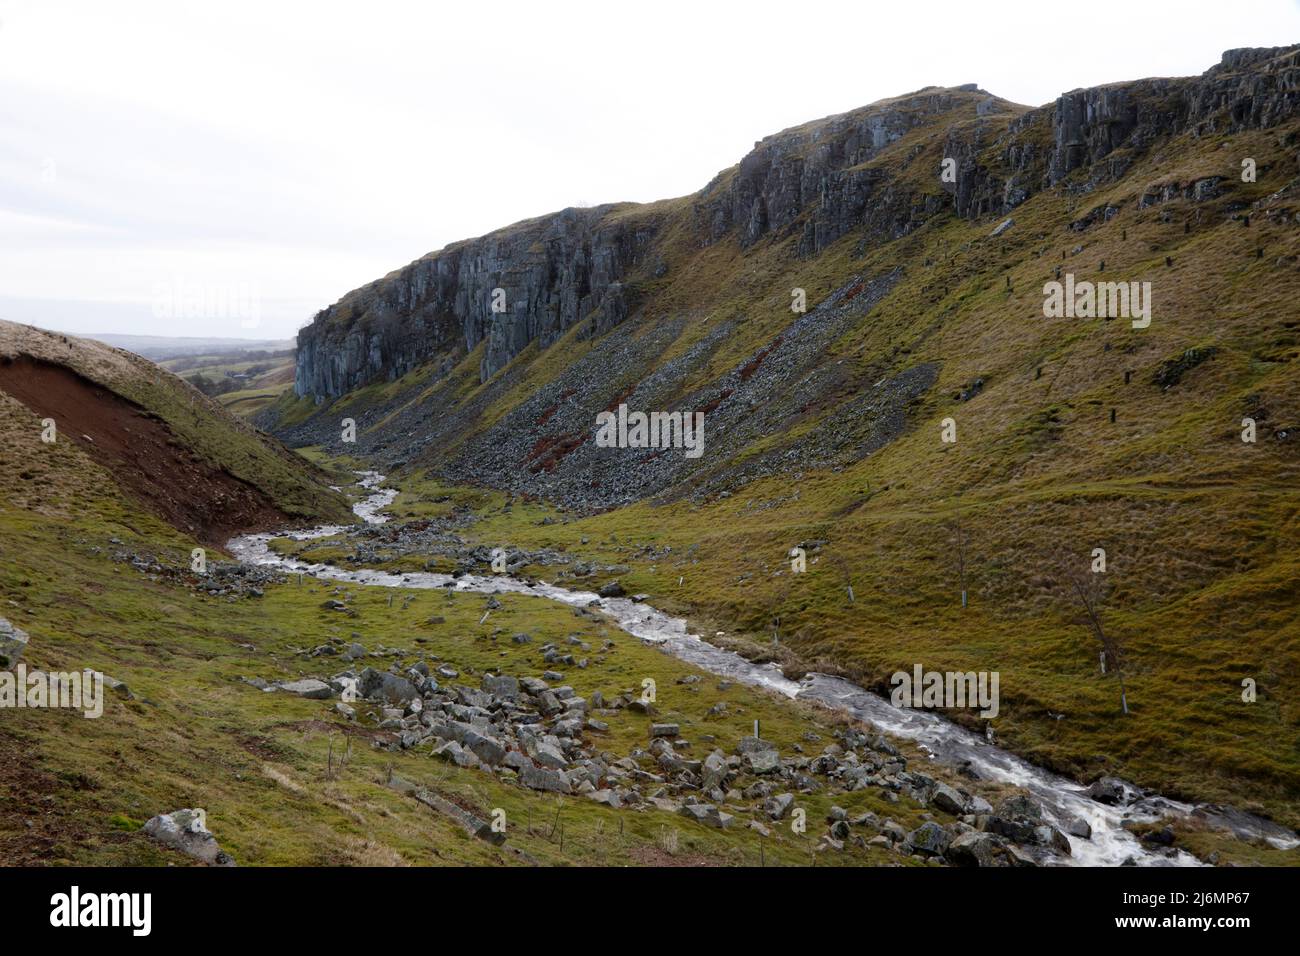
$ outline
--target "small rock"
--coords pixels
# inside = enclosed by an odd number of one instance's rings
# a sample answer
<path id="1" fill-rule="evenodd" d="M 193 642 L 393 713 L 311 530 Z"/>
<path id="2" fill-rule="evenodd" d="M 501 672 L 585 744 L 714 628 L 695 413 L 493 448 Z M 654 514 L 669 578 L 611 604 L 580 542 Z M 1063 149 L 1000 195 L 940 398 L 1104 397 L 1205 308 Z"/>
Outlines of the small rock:
<path id="1" fill-rule="evenodd" d="M 164 845 L 177 850 L 210 865 L 221 866 L 235 866 L 234 860 L 220 848 L 215 838 L 205 827 L 203 810 L 183 809 L 153 817 L 144 824 L 143 832 Z"/>
<path id="2" fill-rule="evenodd" d="M 1161 846 L 1171 846 L 1175 843 L 1176 837 L 1175 833 L 1168 825 L 1161 829 L 1147 833 L 1142 836 L 1142 841 Z"/>
<path id="3" fill-rule="evenodd" d="M 4 618 L 0 617 L 0 667 L 11 668 L 17 664 L 21 658 L 29 643 L 29 636 L 23 631 Z"/>
<path id="4" fill-rule="evenodd" d="M 1064 829 L 1067 834 L 1085 839 L 1090 839 L 1092 833 L 1090 824 L 1085 820 L 1076 816 L 1070 816 L 1064 822 Z"/>

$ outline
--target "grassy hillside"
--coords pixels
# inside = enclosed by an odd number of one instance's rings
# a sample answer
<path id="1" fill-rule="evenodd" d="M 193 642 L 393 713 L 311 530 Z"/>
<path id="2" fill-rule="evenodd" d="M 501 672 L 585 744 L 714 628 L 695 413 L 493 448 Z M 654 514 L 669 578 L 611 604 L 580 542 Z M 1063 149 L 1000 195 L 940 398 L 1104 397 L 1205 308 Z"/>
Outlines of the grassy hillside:
<path id="1" fill-rule="evenodd" d="M 71 516 L 86 505 L 86 491 L 116 482 L 147 511 L 169 517 L 185 531 L 210 543 L 223 544 L 220 534 L 259 525 L 348 515 L 345 499 L 325 486 L 325 474 L 170 374 L 140 357 L 95 342 L 0 322 L 0 391 L 4 392 L 5 414 L 0 420 L 7 453 L 0 461 L 9 507 Z M 56 442 L 42 442 L 42 422 L 49 417 L 56 423 Z M 119 508 L 114 494 L 101 499 L 109 511 Z M 173 470 L 187 474 L 190 481 L 180 481 Z"/>

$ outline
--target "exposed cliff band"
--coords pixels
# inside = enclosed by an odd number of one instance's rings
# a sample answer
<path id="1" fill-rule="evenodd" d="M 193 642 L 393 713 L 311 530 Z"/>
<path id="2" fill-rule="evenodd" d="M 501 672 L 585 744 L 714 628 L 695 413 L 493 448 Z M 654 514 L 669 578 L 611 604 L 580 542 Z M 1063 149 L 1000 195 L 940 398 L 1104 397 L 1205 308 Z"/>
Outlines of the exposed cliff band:
<path id="1" fill-rule="evenodd" d="M 797 236 L 796 254 L 811 257 L 857 229 L 866 241 L 887 241 L 905 235 L 936 215 L 951 213 L 964 218 L 1004 215 L 1037 192 L 1060 185 L 1083 192 L 1119 176 L 1155 141 L 1178 134 L 1209 135 L 1273 125 L 1300 110 L 1300 47 L 1227 51 L 1219 64 L 1200 77 L 1142 80 L 1067 93 L 1048 106 L 1032 110 L 992 96 L 972 85 L 948 89 L 931 88 L 784 131 L 762 140 L 737 166 L 720 174 L 687 204 L 688 227 L 703 244 L 734 240 L 744 249 L 764 240 L 785 241 Z M 635 283 L 660 277 L 665 267 L 655 248 L 671 223 L 651 208 L 624 204 L 565 210 L 449 246 L 343 297 L 299 333 L 295 393 L 320 399 L 337 397 L 377 379 L 393 379 L 441 356 L 446 366 L 483 343 L 480 380 L 489 379 L 532 343 L 545 349 L 577 324 L 589 320 L 592 335 L 618 326 L 635 308 Z M 958 161 L 957 182 L 922 187 L 874 158 L 909 132 L 935 122 L 943 123 L 943 155 Z M 506 311 L 491 311 L 492 290 L 505 290 Z"/>

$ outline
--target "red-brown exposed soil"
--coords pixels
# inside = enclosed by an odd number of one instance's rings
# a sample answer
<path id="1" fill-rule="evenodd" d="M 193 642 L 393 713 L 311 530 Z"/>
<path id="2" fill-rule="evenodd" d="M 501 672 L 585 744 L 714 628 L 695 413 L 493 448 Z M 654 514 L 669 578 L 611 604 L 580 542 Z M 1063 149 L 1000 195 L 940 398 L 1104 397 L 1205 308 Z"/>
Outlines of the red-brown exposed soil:
<path id="1" fill-rule="evenodd" d="M 60 365 L 22 356 L 0 358 L 0 388 L 41 417 L 55 420 L 58 440 L 76 442 L 92 459 L 109 471 L 126 493 L 173 526 L 204 543 L 221 547 L 234 534 L 286 524 L 288 519 L 261 490 L 197 456 L 178 439 L 164 422 L 130 401 Z"/>

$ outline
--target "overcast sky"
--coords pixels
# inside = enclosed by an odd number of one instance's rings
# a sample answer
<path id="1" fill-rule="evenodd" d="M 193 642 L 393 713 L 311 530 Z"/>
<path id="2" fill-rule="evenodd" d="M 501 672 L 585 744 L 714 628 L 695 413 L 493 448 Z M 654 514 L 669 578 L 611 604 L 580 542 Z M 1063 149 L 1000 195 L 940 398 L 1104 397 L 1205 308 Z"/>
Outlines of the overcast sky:
<path id="1" fill-rule="evenodd" d="M 604 2 L 461 3 L 87 2 L 0 0 L 0 317 L 68 331 L 285 338 L 340 295 L 447 243 L 566 206 L 686 195 L 741 158 L 758 138 L 789 126 L 926 86 L 973 82 L 1013 101 L 1039 106 L 1068 89 L 1145 76 L 1200 74 L 1229 47 L 1283 45 L 1300 40 L 1300 4 L 1278 0 L 1224 3 L 1095 1 L 1063 8 L 1046 3 L 841 2 Z"/>

